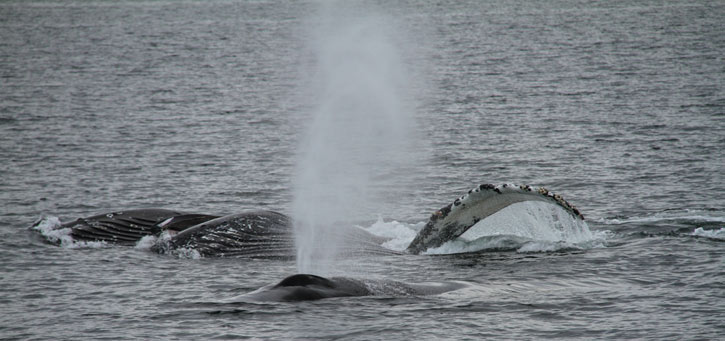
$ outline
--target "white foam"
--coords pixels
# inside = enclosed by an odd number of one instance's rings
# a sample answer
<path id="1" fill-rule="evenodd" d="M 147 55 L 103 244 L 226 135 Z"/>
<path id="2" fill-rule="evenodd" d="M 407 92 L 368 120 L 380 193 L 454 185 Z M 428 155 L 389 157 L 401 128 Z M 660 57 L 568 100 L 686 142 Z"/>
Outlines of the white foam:
<path id="1" fill-rule="evenodd" d="M 557 242 L 545 241 L 533 241 L 524 244 L 524 245 L 517 249 L 517 252 L 522 253 L 550 252 L 558 251 L 565 249 L 582 249 L 572 244 L 561 241 Z"/>
<path id="2" fill-rule="evenodd" d="M 161 253 L 170 253 L 170 241 L 173 235 L 169 230 L 165 230 L 157 236 L 149 235 L 142 238 L 136 243 L 135 248 L 143 250 L 149 250 L 156 245 L 158 251 Z"/>
<path id="3" fill-rule="evenodd" d="M 711 211 L 695 210 L 686 210 L 682 211 L 671 211 L 659 212 L 645 216 L 622 218 L 601 218 L 596 222 L 609 225 L 618 225 L 630 223 L 652 223 L 672 221 L 708 222 L 725 222 L 725 216 L 713 216 Z"/>
<path id="4" fill-rule="evenodd" d="M 441 247 L 427 249 L 423 254 L 434 255 L 452 254 L 485 251 L 485 250 L 494 251 L 515 251 L 521 253 L 552 252 L 564 250 L 585 250 L 605 247 L 607 233 L 597 233 L 593 239 L 586 241 L 577 243 L 573 243 L 565 241 L 557 241 L 535 240 L 524 237 L 512 235 L 501 235 L 482 237 L 473 241 L 469 241 L 458 239 L 444 243 Z"/>
<path id="5" fill-rule="evenodd" d="M 59 244 L 59 246 L 66 248 L 97 248 L 106 247 L 107 243 L 103 241 L 77 241 L 73 239 L 70 228 L 58 228 L 61 226 L 61 222 L 59 218 L 54 216 L 45 216 L 47 217 L 42 217 L 33 225 L 33 229 L 38 231 L 50 242 Z"/>
<path id="6" fill-rule="evenodd" d="M 178 248 L 171 252 L 179 258 L 186 259 L 192 259 L 197 260 L 202 258 L 202 256 L 197 250 L 190 248 Z"/>
<path id="7" fill-rule="evenodd" d="M 55 230 L 61 226 L 61 222 L 59 218 L 54 216 L 43 216 L 37 220 L 32 227 L 32 228 L 41 232 L 44 236 L 47 231 L 48 232 Z"/>
<path id="8" fill-rule="evenodd" d="M 530 239 L 523 237 L 508 235 L 498 235 L 492 236 L 482 237 L 476 240 L 470 241 L 459 238 L 445 243 L 438 247 L 428 249 L 422 254 L 435 255 L 464 253 L 471 252 L 475 252 L 483 250 L 514 250 L 518 248 L 522 245 L 530 241 Z"/>
<path id="9" fill-rule="evenodd" d="M 170 245 L 170 241 L 173 236 L 171 232 L 165 229 L 160 235 L 156 236 L 151 235 L 145 236 L 138 241 L 134 247 L 141 250 L 149 250 L 155 246 L 160 253 L 172 255 L 182 259 L 201 259 L 203 257 L 198 250 L 189 247 L 172 249 Z"/>
<path id="10" fill-rule="evenodd" d="M 134 248 L 144 250 L 149 250 L 156 244 L 158 239 L 156 236 L 152 235 L 148 235 L 143 237 L 138 241 L 134 247 Z"/>
<path id="11" fill-rule="evenodd" d="M 709 238 L 714 239 L 725 240 L 725 228 L 721 228 L 717 230 L 706 230 L 701 227 L 697 227 L 692 233 L 693 236 L 696 236 Z"/>
<path id="12" fill-rule="evenodd" d="M 367 228 L 360 227 L 375 235 L 386 238 L 390 238 L 390 240 L 382 244 L 383 247 L 397 251 L 404 251 L 410 243 L 415 237 L 420 228 L 416 229 L 416 225 L 424 225 L 423 222 L 413 225 L 402 223 L 395 221 L 385 222 L 380 215 L 377 221 Z"/>

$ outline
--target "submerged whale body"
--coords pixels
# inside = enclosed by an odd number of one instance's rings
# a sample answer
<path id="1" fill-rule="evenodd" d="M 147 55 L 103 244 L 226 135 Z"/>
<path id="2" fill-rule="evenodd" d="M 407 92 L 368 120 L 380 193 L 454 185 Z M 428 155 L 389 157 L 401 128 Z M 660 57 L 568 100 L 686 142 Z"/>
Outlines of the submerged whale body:
<path id="1" fill-rule="evenodd" d="M 453 291 L 465 287 L 465 284 L 458 282 L 451 282 L 412 284 L 389 280 L 374 280 L 343 277 L 334 277 L 328 278 L 307 274 L 297 274 L 288 277 L 276 284 L 268 285 L 257 290 L 240 296 L 233 300 L 242 301 L 265 302 L 269 301 L 278 302 L 317 300 L 326 298 L 364 296 L 397 296 L 432 295 Z"/>
<path id="2" fill-rule="evenodd" d="M 158 237 L 165 234 L 168 238 L 157 238 L 157 243 L 150 249 L 162 253 L 169 253 L 178 250 L 193 250 L 203 257 L 238 257 L 291 259 L 295 257 L 294 237 L 291 217 L 272 211 L 251 211 L 225 216 L 183 212 L 163 209 L 136 209 L 82 218 L 59 226 L 55 229 L 67 229 L 74 240 L 83 241 L 98 241 L 123 245 L 133 245 L 146 236 Z M 526 201 L 541 201 L 560 207 L 574 219 L 584 220 L 579 211 L 561 197 L 543 188 L 506 184 L 498 186 L 484 184 L 472 189 L 466 194 L 432 214 L 427 223 L 407 248 L 407 253 L 418 254 L 430 248 L 437 247 L 460 236 L 479 221 L 513 204 Z M 387 255 L 400 253 L 380 246 L 386 239 L 375 236 L 360 228 L 342 225 L 333 232 L 339 234 L 340 248 L 348 257 L 363 254 L 382 254 Z"/>

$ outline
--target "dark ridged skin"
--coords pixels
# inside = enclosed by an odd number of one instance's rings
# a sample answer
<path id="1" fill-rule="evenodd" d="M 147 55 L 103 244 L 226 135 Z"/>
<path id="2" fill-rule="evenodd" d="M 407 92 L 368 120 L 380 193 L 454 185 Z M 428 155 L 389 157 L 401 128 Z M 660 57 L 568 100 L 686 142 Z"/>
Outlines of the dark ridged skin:
<path id="1" fill-rule="evenodd" d="M 177 211 L 161 209 L 135 209 L 108 213 L 79 219 L 62 225 L 59 228 L 70 228 L 72 238 L 79 241 L 99 241 L 123 245 L 133 245 L 146 236 L 159 234 L 166 228 L 173 226 L 176 230 L 189 227 L 188 223 L 198 224 L 200 222 L 215 218 L 215 216 L 188 214 Z M 184 217 L 177 224 L 162 228 L 161 223 L 173 217 Z"/>
<path id="2" fill-rule="evenodd" d="M 272 211 L 250 211 L 238 214 L 222 216 L 190 213 L 161 209 L 139 209 L 98 215 L 86 218 L 81 218 L 57 228 L 70 228 L 73 239 L 79 241 L 100 241 L 120 245 L 135 245 L 141 238 L 149 236 L 159 237 L 163 232 L 168 232 L 171 238 L 160 240 L 150 248 L 155 252 L 168 253 L 184 250 L 196 252 L 202 257 L 233 257 L 279 259 L 293 259 L 296 255 L 292 222 L 288 216 Z M 364 254 L 392 255 L 400 253 L 379 246 L 386 240 L 356 227 L 340 226 L 337 230 L 341 244 L 341 256 L 352 257 Z"/>
<path id="3" fill-rule="evenodd" d="M 269 211 L 252 211 L 243 213 L 219 217 L 188 228 L 172 237 L 167 245 L 157 244 L 153 249 L 160 252 L 167 252 L 171 250 L 184 249 L 195 250 L 201 257 L 221 257 L 240 256 L 254 258 L 267 258 L 290 259 L 295 256 L 294 242 L 292 232 L 292 223 L 289 217 L 280 213 Z"/>

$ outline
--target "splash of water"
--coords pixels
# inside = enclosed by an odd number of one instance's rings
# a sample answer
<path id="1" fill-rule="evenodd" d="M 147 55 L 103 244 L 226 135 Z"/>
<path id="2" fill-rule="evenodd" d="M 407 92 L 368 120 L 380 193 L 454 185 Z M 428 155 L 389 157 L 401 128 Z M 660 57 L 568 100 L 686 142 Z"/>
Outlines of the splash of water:
<path id="1" fill-rule="evenodd" d="M 390 33 L 394 32 L 381 15 L 353 16 L 338 12 L 328 13 L 313 35 L 313 45 L 316 52 L 316 69 L 311 83 L 320 85 L 307 131 L 299 149 L 294 186 L 293 215 L 295 222 L 298 272 L 327 275 L 334 271 L 335 258 L 345 251 L 340 244 L 345 238 L 337 232 L 337 227 L 355 220 L 375 217 L 381 205 L 391 204 L 386 193 L 402 174 L 400 170 L 411 162 L 407 157 L 412 145 L 410 130 L 413 125 L 403 89 L 406 82 L 399 52 Z"/>

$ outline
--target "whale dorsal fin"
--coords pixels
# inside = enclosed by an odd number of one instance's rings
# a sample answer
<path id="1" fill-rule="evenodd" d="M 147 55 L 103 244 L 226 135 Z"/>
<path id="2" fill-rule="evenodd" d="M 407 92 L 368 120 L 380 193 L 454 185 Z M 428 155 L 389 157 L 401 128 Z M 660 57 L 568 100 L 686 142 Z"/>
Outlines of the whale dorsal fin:
<path id="1" fill-rule="evenodd" d="M 542 187 L 535 187 L 524 185 L 505 184 L 497 186 L 489 184 L 482 184 L 448 205 L 433 213 L 426 225 L 418 234 L 408 247 L 407 251 L 414 254 L 418 254 L 432 247 L 437 247 L 450 240 L 455 239 L 479 221 L 513 204 L 526 201 L 541 201 L 553 204 L 562 208 L 576 219 L 585 219 L 579 211 L 560 196 L 549 191 Z"/>

